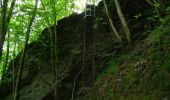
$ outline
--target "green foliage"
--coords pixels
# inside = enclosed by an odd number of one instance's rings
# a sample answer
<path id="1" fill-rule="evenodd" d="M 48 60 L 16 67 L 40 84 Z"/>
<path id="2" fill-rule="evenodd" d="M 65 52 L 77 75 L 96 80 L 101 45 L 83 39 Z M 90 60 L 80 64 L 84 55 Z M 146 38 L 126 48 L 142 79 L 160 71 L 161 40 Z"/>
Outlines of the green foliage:
<path id="1" fill-rule="evenodd" d="M 117 63 L 113 60 L 110 60 L 109 65 L 108 63 L 108 68 L 106 68 L 99 76 L 98 74 L 97 80 L 100 81 L 102 77 L 105 77 L 106 72 L 108 74 L 109 73 L 111 75 L 115 75 L 118 71 L 118 67 Z"/>
<path id="2" fill-rule="evenodd" d="M 170 60 L 168 59 L 166 60 L 165 61 L 163 65 L 163 68 L 168 71 L 170 72 Z"/>
<path id="3" fill-rule="evenodd" d="M 109 63 L 109 68 L 105 71 L 109 73 L 116 74 L 118 71 L 118 66 L 115 61 L 111 60 Z"/>
<path id="4" fill-rule="evenodd" d="M 155 1 L 154 5 L 157 9 L 158 8 L 160 7 L 160 3 L 156 2 Z"/>
<path id="5" fill-rule="evenodd" d="M 38 10 L 36 14 L 35 20 L 31 28 L 31 31 L 29 43 L 34 42 L 32 41 L 37 41 L 38 38 L 44 28 L 51 25 L 54 25 L 55 21 L 57 21 L 71 14 L 72 14 L 72 5 L 75 0 L 39 0 L 42 2 L 39 2 L 38 6 Z M 21 1 L 23 0 L 17 0 L 16 4 L 14 7 L 14 12 L 10 21 L 9 26 L 8 32 L 10 35 L 9 61 L 16 56 L 13 56 L 13 52 L 15 52 L 15 55 L 17 55 L 23 48 L 24 43 L 25 39 L 25 35 L 26 29 L 28 25 L 29 20 L 33 13 L 34 5 L 34 1 L 36 0 L 27 0 Z M 4 47 L 2 59 L 0 65 L 0 72 L 3 70 L 2 67 L 4 63 L 6 57 L 5 57 L 7 50 L 7 38 L 4 44 Z M 11 0 L 9 0 L 8 4 L 10 7 Z M 42 4 L 46 5 L 45 6 L 45 10 L 44 8 Z M 0 9 L 1 11 L 1 7 Z M 1 15 L 0 17 L 1 19 Z"/>
<path id="6" fill-rule="evenodd" d="M 150 33 L 148 37 L 149 39 L 150 44 L 159 44 L 160 40 L 160 37 L 170 29 L 167 27 L 161 26 L 157 28 Z"/>

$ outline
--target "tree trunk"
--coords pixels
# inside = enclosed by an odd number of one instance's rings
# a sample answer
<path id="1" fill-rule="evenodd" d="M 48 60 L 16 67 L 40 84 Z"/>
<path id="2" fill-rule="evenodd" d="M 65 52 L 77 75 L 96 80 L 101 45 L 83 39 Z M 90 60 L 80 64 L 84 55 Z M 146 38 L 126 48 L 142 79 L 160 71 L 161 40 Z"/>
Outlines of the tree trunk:
<path id="1" fill-rule="evenodd" d="M 54 100 L 58 99 L 57 98 L 57 92 L 58 78 L 57 79 L 58 75 L 57 60 L 57 52 L 56 47 L 57 49 L 56 45 L 57 47 L 57 35 L 56 31 L 57 33 L 56 27 L 54 27 L 53 32 L 52 32 L 51 28 L 47 27 L 49 28 L 47 28 L 50 34 L 50 39 L 51 39 L 50 43 L 51 49 L 50 47 L 51 51 L 51 55 L 52 63 L 51 63 L 54 73 L 55 81 L 56 85 L 55 83 L 54 96 Z M 56 20 L 57 22 L 56 18 L 56 15 L 55 6 L 54 6 L 51 4 L 53 8 L 54 16 L 54 20 L 55 26 L 57 25 Z M 46 19 L 45 19 L 49 26 L 50 26 L 49 20 L 47 15 L 45 15 Z M 44 11 L 47 12 L 44 4 L 42 0 L 41 0 Z"/>
<path id="2" fill-rule="evenodd" d="M 16 51 L 16 43 L 15 41 L 14 49 L 12 54 L 13 58 L 12 57 L 13 61 L 12 59 L 13 66 L 12 64 L 12 69 L 13 75 L 12 73 L 13 77 L 12 75 L 13 79 L 13 86 L 12 84 L 13 89 L 12 90 L 14 94 L 15 90 L 15 63 Z"/>
<path id="3" fill-rule="evenodd" d="M 5 40 L 5 34 L 0 33 L 0 62 L 1 60 L 2 54 L 4 42 Z"/>
<path id="4" fill-rule="evenodd" d="M 153 2 L 149 0 L 146 0 L 146 1 L 149 5 L 154 6 Z"/>
<path id="5" fill-rule="evenodd" d="M 2 7 L 2 11 L 1 15 L 2 14 L 1 22 L 1 26 L 0 30 L 1 28 L 0 33 L 0 61 L 2 56 L 3 46 L 5 41 L 5 37 L 7 32 L 10 20 L 12 15 L 16 0 L 13 0 L 10 7 L 8 16 L 7 13 L 8 0 L 4 0 L 3 3 Z"/>
<path id="6" fill-rule="evenodd" d="M 59 73 L 57 63 L 57 32 L 56 27 L 54 27 L 53 32 L 55 34 L 51 34 L 52 48 L 50 48 L 54 50 L 52 50 L 53 52 L 52 53 L 52 57 L 53 61 L 52 64 L 54 72 L 55 80 L 56 83 L 58 83 L 58 78 L 57 78 Z M 57 21 L 56 14 L 57 16 L 56 11 L 56 2 L 53 0 L 51 1 L 53 1 L 53 5 L 51 4 L 53 8 L 51 9 L 53 9 L 53 13 L 54 25 L 56 26 L 57 25 Z M 54 88 L 54 100 L 58 99 L 57 98 L 58 90 L 58 84 L 56 84 Z"/>
<path id="7" fill-rule="evenodd" d="M 130 45 L 131 41 L 131 35 L 130 31 L 128 27 L 128 25 L 125 18 L 121 9 L 120 4 L 118 0 L 114 0 L 116 6 L 117 12 L 121 21 L 122 24 L 127 37 L 128 42 Z"/>
<path id="8" fill-rule="evenodd" d="M 8 2 L 8 0 L 4 0 L 1 2 L 3 2 L 1 14 L 1 26 L 0 30 L 1 28 L 0 35 L 0 59 L 1 61 L 3 47 L 5 39 L 6 31 L 6 17 Z"/>
<path id="9" fill-rule="evenodd" d="M 117 38 L 120 43 L 122 41 L 120 36 L 113 23 L 113 21 L 109 13 L 108 8 L 108 7 L 105 0 L 103 0 L 104 5 L 106 13 L 110 23 L 112 31 L 113 31 Z"/>
<path id="10" fill-rule="evenodd" d="M 30 33 L 32 24 L 34 20 L 36 14 L 38 2 L 38 0 L 35 0 L 35 5 L 32 17 L 31 18 L 28 25 L 26 34 L 25 39 L 24 48 L 22 54 L 19 68 L 16 82 L 15 91 L 14 96 L 14 100 L 18 100 L 19 98 L 19 94 L 18 96 L 19 91 L 19 87 L 21 82 L 22 73 L 24 64 L 24 60 L 26 55 L 26 52 L 28 44 Z"/>
<path id="11" fill-rule="evenodd" d="M 7 44 L 7 50 L 6 55 L 5 62 L 3 66 L 2 76 L 4 76 L 5 72 L 6 74 L 7 68 L 9 57 L 9 52 L 10 40 L 10 35 L 8 31 Z"/>

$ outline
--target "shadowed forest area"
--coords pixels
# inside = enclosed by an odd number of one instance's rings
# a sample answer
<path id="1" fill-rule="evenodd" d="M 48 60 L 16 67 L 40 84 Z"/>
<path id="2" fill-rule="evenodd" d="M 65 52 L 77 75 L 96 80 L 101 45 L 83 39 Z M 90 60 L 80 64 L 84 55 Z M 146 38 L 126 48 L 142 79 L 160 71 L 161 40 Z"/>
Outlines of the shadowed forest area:
<path id="1" fill-rule="evenodd" d="M 170 100 L 170 0 L 0 0 L 0 100 Z"/>

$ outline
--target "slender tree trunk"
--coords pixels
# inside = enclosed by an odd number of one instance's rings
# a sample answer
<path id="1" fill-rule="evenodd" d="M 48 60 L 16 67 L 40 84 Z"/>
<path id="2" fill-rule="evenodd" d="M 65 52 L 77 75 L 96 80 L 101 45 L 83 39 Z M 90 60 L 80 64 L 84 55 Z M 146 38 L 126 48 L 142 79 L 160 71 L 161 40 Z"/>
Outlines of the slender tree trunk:
<path id="1" fill-rule="evenodd" d="M 3 0 L 2 2 L 3 4 L 2 5 L 2 9 L 1 16 L 2 14 L 1 21 L 1 25 L 0 38 L 0 61 L 2 56 L 3 45 L 5 40 L 6 30 L 6 17 L 8 2 L 8 0 Z"/>
<path id="2" fill-rule="evenodd" d="M 16 55 L 16 43 L 15 41 L 14 49 L 12 54 L 13 56 L 13 61 L 12 59 L 13 65 L 12 69 L 13 73 L 12 76 L 13 74 L 13 87 L 12 85 L 13 89 L 13 94 L 15 91 L 15 59 L 14 59 Z M 13 95 L 13 97 L 14 97 L 14 96 Z"/>
<path id="3" fill-rule="evenodd" d="M 161 0 L 155 0 L 157 1 L 153 0 L 155 9 L 157 9 L 158 14 L 161 16 L 165 16 L 166 15 L 166 11 L 163 4 Z M 155 6 L 155 4 L 158 4 L 158 6 Z"/>
<path id="4" fill-rule="evenodd" d="M 7 28 L 8 30 L 9 23 L 12 16 L 12 15 L 16 1 L 17 0 L 13 0 L 10 7 L 8 17 L 7 15 L 7 20 L 6 25 L 7 23 Z"/>
<path id="5" fill-rule="evenodd" d="M 164 5 L 161 0 L 145 0 L 150 6 L 154 7 L 157 12 L 160 16 L 165 16 L 166 14 L 165 8 Z M 159 6 L 156 6 L 156 4 L 159 4 Z"/>
<path id="6" fill-rule="evenodd" d="M 2 54 L 4 42 L 5 40 L 5 34 L 3 33 L 4 34 L 0 33 L 0 62 L 1 60 Z"/>
<path id="7" fill-rule="evenodd" d="M 3 0 L 2 10 L 1 14 L 2 14 L 1 22 L 1 26 L 0 30 L 1 28 L 0 35 L 0 61 L 2 56 L 3 47 L 5 40 L 5 38 L 9 24 L 13 11 L 15 4 L 16 0 L 13 0 L 10 7 L 9 12 L 9 14 L 7 14 L 7 12 L 8 0 Z"/>
<path id="8" fill-rule="evenodd" d="M 58 72 L 57 68 L 58 70 L 57 65 L 57 52 L 56 47 L 57 49 L 56 44 L 57 46 L 57 40 L 56 27 L 53 28 L 54 32 L 52 32 L 51 28 L 48 27 L 48 32 L 49 30 L 51 40 L 50 44 L 51 48 L 51 52 L 52 66 L 54 72 L 55 82 L 56 83 L 54 89 L 54 100 L 58 99 L 57 98 L 57 86 L 58 82 L 57 84 L 58 80 L 57 78 L 58 76 Z M 56 7 L 53 5 L 52 4 L 54 4 L 54 1 L 50 2 L 53 3 L 51 4 L 52 6 L 53 8 L 55 25 L 55 27 L 57 23 L 56 22 L 56 13 L 54 8 Z M 47 14 L 45 17 L 47 18 L 45 19 L 47 22 L 50 27 L 50 25 L 49 20 Z M 45 12 L 47 12 L 44 4 L 42 0 L 41 0 L 42 4 L 43 7 Z"/>
<path id="9" fill-rule="evenodd" d="M 7 67 L 9 55 L 9 43 L 10 41 L 9 40 L 10 36 L 8 32 L 7 45 L 7 50 L 6 54 L 5 61 L 2 68 L 2 75 L 1 79 L 3 79 L 5 74 L 7 70 Z M 2 85 L 1 82 L 0 85 Z"/>
<path id="10" fill-rule="evenodd" d="M 10 35 L 8 31 L 7 44 L 7 49 L 5 61 L 3 68 L 3 69 L 2 75 L 3 77 L 6 72 L 9 58 L 9 52 L 10 40 Z"/>
<path id="11" fill-rule="evenodd" d="M 145 0 L 149 5 L 154 6 L 153 2 L 149 0 Z"/>
<path id="12" fill-rule="evenodd" d="M 120 4 L 118 0 L 114 0 L 116 6 L 117 12 L 121 21 L 122 24 L 127 37 L 128 42 L 130 45 L 131 41 L 131 35 L 130 31 L 128 27 L 128 25 L 125 18 L 121 9 Z"/>
<path id="13" fill-rule="evenodd" d="M 109 12 L 106 1 L 104 0 L 103 1 L 106 13 L 110 23 L 112 31 L 113 31 L 119 42 L 121 42 L 122 41 L 120 36 L 118 32 L 113 23 L 113 21 L 109 13 Z"/>
<path id="14" fill-rule="evenodd" d="M 51 4 L 53 8 L 53 15 L 55 27 L 54 26 L 53 33 L 54 33 L 51 38 L 51 39 L 53 46 L 52 47 L 53 51 L 52 55 L 53 59 L 53 65 L 52 63 L 54 72 L 55 79 L 55 83 L 58 83 L 58 75 L 59 73 L 57 63 L 57 32 L 56 27 L 57 23 L 56 12 L 56 4 L 54 0 L 52 0 L 53 4 L 54 5 Z M 54 100 L 58 99 L 57 98 L 58 90 L 58 85 L 56 84 L 54 88 L 55 89 L 54 92 Z"/>
<path id="15" fill-rule="evenodd" d="M 2 8 L 2 0 L 0 0 L 0 8 Z"/>
<path id="16" fill-rule="evenodd" d="M 9 52 L 10 40 L 10 36 L 9 29 L 8 28 L 9 24 L 13 11 L 15 3 L 16 0 L 13 0 L 11 4 L 10 10 L 9 11 L 9 15 L 7 16 L 6 27 L 6 34 L 8 30 L 7 44 L 7 50 L 5 62 L 3 70 L 2 77 L 6 72 L 7 67 L 9 56 Z M 4 37 L 4 39 L 5 39 L 5 38 Z M 2 46 L 2 48 L 3 48 L 3 47 Z"/>
<path id="17" fill-rule="evenodd" d="M 19 93 L 18 95 L 19 91 L 19 87 L 21 82 L 22 73 L 24 64 L 24 61 L 25 57 L 28 44 L 30 34 L 31 28 L 32 25 L 35 18 L 36 12 L 37 10 L 38 0 L 35 0 L 35 5 L 32 17 L 31 18 L 28 25 L 26 34 L 25 39 L 24 48 L 22 54 L 19 68 L 16 82 L 15 91 L 14 96 L 14 100 L 18 100 L 19 98 Z"/>

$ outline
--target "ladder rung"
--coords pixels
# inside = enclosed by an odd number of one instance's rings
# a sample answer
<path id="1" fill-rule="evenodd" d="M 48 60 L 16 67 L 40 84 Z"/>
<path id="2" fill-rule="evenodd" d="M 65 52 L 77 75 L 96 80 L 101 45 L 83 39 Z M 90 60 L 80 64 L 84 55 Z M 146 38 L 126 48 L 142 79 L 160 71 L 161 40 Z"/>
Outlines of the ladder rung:
<path id="1" fill-rule="evenodd" d="M 89 77 L 89 75 L 92 76 L 94 74 L 92 73 L 83 73 L 84 76 L 88 75 Z"/>

